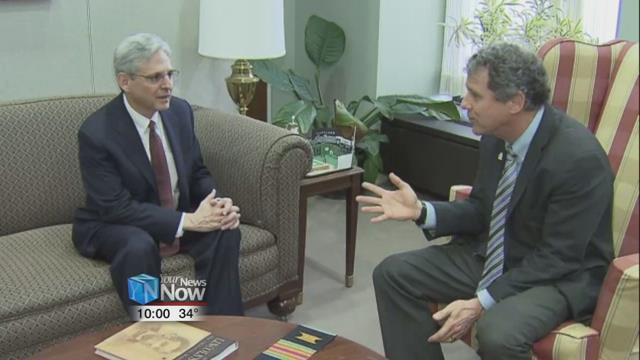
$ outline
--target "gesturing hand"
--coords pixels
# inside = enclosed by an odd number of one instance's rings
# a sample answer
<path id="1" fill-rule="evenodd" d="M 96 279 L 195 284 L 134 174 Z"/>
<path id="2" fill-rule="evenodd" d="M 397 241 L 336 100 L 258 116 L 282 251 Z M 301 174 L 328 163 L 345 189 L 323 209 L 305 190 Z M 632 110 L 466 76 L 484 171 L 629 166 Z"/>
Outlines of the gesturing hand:
<path id="1" fill-rule="evenodd" d="M 422 206 L 418 200 L 416 194 L 410 186 L 393 173 L 390 173 L 389 178 L 398 190 L 390 191 L 373 184 L 365 182 L 361 186 L 379 196 L 380 197 L 370 196 L 357 196 L 355 201 L 366 206 L 361 207 L 363 212 L 381 214 L 371 219 L 371 223 L 378 223 L 389 219 L 398 220 L 414 220 L 419 217 Z"/>
<path id="2" fill-rule="evenodd" d="M 460 338 L 467 333 L 473 324 L 479 319 L 482 314 L 483 310 L 482 306 L 477 298 L 467 300 L 458 300 L 451 303 L 441 310 L 433 314 L 433 319 L 442 326 L 437 332 L 427 339 L 430 342 L 452 342 Z"/>

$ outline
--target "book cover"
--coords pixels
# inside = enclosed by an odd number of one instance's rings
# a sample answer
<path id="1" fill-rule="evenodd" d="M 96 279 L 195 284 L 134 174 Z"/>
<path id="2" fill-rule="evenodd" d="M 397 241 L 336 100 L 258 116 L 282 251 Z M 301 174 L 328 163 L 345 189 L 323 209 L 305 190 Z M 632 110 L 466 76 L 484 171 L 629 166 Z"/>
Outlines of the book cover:
<path id="1" fill-rule="evenodd" d="M 337 335 L 330 333 L 307 326 L 298 325 L 295 329 L 257 356 L 254 360 L 287 360 L 294 359 L 299 360 L 308 359 L 323 348 L 332 341 Z"/>
<path id="2" fill-rule="evenodd" d="M 312 169 L 306 176 L 313 176 L 340 170 L 347 169 L 352 167 L 354 150 L 354 138 L 350 139 L 345 138 L 340 135 L 337 129 L 326 128 L 324 129 L 318 129 L 313 131 L 309 139 L 313 149 L 313 162 Z"/>
<path id="3" fill-rule="evenodd" d="M 233 352 L 238 349 L 238 342 L 213 335 L 209 332 L 180 322 L 137 322 L 113 335 L 95 346 L 95 353 L 108 359 L 117 360 L 142 359 L 157 360 L 168 360 L 211 359 L 218 360 L 223 359 Z"/>

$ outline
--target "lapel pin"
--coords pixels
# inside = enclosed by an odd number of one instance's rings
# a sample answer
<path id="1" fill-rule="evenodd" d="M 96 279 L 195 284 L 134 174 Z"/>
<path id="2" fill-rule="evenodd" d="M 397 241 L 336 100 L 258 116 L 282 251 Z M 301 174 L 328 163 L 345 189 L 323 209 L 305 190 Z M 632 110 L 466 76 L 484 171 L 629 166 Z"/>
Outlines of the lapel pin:
<path id="1" fill-rule="evenodd" d="M 498 157 L 498 161 L 499 160 L 501 161 L 503 158 L 503 154 L 501 151 L 498 155 L 497 159 Z"/>

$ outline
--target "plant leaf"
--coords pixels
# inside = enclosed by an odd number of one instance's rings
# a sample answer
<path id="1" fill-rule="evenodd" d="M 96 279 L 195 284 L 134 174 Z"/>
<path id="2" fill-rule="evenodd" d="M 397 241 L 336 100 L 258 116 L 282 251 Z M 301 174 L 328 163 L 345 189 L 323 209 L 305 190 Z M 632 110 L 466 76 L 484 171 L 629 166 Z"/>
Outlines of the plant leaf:
<path id="1" fill-rule="evenodd" d="M 253 72 L 261 79 L 265 82 L 283 91 L 293 91 L 293 87 L 290 82 L 288 73 L 280 68 L 274 60 L 254 60 L 249 62 L 253 65 Z"/>
<path id="2" fill-rule="evenodd" d="M 313 104 L 302 100 L 298 100 L 287 104 L 282 107 L 275 116 L 275 117 L 272 121 L 274 125 L 285 128 L 288 123 L 294 122 L 298 124 L 300 132 L 304 134 L 308 133 L 313 123 L 316 116 L 316 110 Z"/>
<path id="3" fill-rule="evenodd" d="M 302 100 L 298 100 L 286 104 L 279 109 L 272 121 L 273 124 L 280 127 L 286 127 L 286 125 L 292 122 L 297 122 L 295 117 L 304 107 L 306 103 Z"/>
<path id="4" fill-rule="evenodd" d="M 357 127 L 358 132 L 363 135 L 367 134 L 368 130 L 367 126 L 362 123 L 359 119 L 352 115 L 340 101 L 336 99 L 334 102 L 335 106 L 335 117 L 333 122 L 334 126 Z"/>
<path id="5" fill-rule="evenodd" d="M 428 97 L 408 96 L 404 97 L 399 97 L 398 100 L 399 103 L 405 103 L 414 105 L 423 106 L 427 109 L 434 111 L 440 112 L 446 116 L 450 119 L 455 120 L 460 120 L 460 115 L 457 108 L 452 100 L 436 100 Z"/>
<path id="6" fill-rule="evenodd" d="M 364 170 L 364 177 L 363 175 L 364 180 L 371 183 L 375 183 L 377 179 L 378 175 L 383 169 L 383 164 L 382 159 L 379 153 L 375 155 L 366 154 L 363 166 Z"/>
<path id="7" fill-rule="evenodd" d="M 308 20 L 305 29 L 305 49 L 310 60 L 319 68 L 325 68 L 339 61 L 343 54 L 345 49 L 346 38 L 343 29 L 334 22 L 330 22 L 316 15 L 312 15 Z"/>
<path id="8" fill-rule="evenodd" d="M 363 150 L 370 155 L 375 155 L 379 153 L 380 142 L 383 142 L 387 143 L 389 141 L 388 136 L 377 131 L 369 131 L 366 136 L 365 136 L 359 141 L 356 144 L 357 147 Z"/>
<path id="9" fill-rule="evenodd" d="M 310 81 L 303 77 L 296 74 L 293 70 L 289 70 L 288 73 L 289 81 L 293 87 L 292 89 L 297 95 L 300 99 L 308 101 L 317 102 L 319 101 L 315 95 L 311 85 Z"/>

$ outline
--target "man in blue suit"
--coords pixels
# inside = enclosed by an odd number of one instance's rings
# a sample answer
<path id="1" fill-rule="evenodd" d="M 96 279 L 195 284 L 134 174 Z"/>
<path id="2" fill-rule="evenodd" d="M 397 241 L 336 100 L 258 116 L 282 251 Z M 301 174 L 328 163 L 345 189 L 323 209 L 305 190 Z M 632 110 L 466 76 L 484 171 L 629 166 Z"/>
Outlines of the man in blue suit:
<path id="1" fill-rule="evenodd" d="M 86 195 L 86 205 L 76 211 L 73 232 L 73 243 L 83 256 L 109 261 L 112 280 L 125 307 L 131 303 L 127 291 L 127 278 L 143 273 L 158 277 L 161 271 L 161 257 L 186 252 L 194 258 L 197 280 L 207 280 L 205 295 L 209 314 L 241 315 L 243 311 L 240 291 L 238 266 L 240 237 L 239 226 L 240 211 L 229 198 L 216 197 L 215 182 L 203 162 L 199 145 L 194 132 L 193 110 L 185 100 L 172 96 L 174 81 L 178 73 L 171 65 L 170 48 L 164 40 L 153 34 L 135 34 L 123 40 L 114 52 L 114 70 L 121 94 L 87 118 L 78 133 L 80 167 Z"/>

